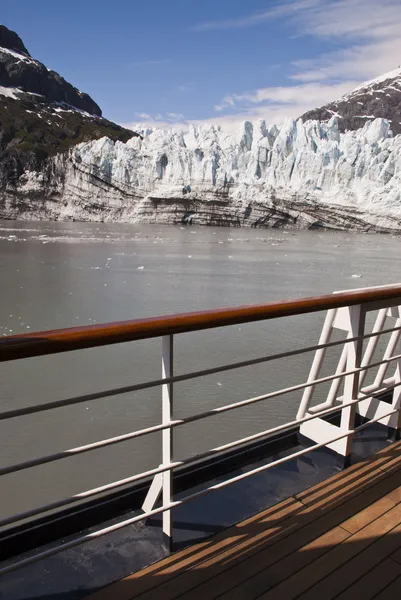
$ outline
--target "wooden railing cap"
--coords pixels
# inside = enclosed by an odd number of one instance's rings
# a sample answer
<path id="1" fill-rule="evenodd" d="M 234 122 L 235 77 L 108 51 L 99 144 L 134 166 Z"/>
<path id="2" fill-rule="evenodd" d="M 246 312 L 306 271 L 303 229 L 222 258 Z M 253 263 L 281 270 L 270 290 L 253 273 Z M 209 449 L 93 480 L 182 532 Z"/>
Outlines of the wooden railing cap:
<path id="1" fill-rule="evenodd" d="M 4 337 L 0 339 L 0 362 L 18 359 L 52 354 L 162 336 L 226 326 L 303 314 L 347 306 L 393 300 L 399 298 L 401 303 L 401 285 L 351 291 L 302 299 L 288 300 L 260 305 L 245 306 L 140 319 L 128 321 L 55 330 Z"/>

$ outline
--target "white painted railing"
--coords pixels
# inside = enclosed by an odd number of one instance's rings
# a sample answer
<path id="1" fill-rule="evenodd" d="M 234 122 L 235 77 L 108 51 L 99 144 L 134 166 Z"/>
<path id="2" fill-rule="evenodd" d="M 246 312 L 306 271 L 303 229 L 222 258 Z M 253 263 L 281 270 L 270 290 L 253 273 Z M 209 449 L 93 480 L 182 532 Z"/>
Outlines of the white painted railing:
<path id="1" fill-rule="evenodd" d="M 87 328 L 4 338 L 0 344 L 0 361 L 9 360 L 113 343 L 160 336 L 162 340 L 162 378 L 108 391 L 4 412 L 0 414 L 2 421 L 142 389 L 161 387 L 162 405 L 162 420 L 160 424 L 49 455 L 38 457 L 0 469 L 0 476 L 52 462 L 157 432 L 162 434 L 162 453 L 160 466 L 22 513 L 0 520 L 0 529 L 22 521 L 149 478 L 153 479 L 143 506 L 143 513 L 92 533 L 78 536 L 72 540 L 5 564 L 0 569 L 1 575 L 155 515 L 162 514 L 162 528 L 167 541 L 171 543 L 173 530 L 172 509 L 190 501 L 323 447 L 328 447 L 341 456 L 345 463 L 349 462 L 354 434 L 373 423 L 382 423 L 398 435 L 400 429 L 401 377 L 401 353 L 397 354 L 401 333 L 401 286 L 387 286 L 334 294 L 330 296 L 244 309 L 233 309 L 110 326 Z M 319 343 L 295 350 L 174 376 L 174 336 L 182 332 L 319 311 L 329 308 Z M 191 415 L 182 419 L 174 419 L 174 383 L 315 352 L 310 373 L 306 382 Z M 295 420 L 228 443 L 179 461 L 173 459 L 173 435 L 177 427 L 272 399 L 288 393 L 303 391 L 298 413 Z M 264 439 L 298 427 L 300 432 L 315 443 L 311 446 L 191 494 L 179 500 L 173 500 L 173 472 L 177 468 L 219 455 L 258 440 Z M 319 378 L 327 349 L 342 345 L 341 357 L 334 374 Z M 331 381 L 330 390 L 325 401 L 316 406 L 311 405 L 316 386 Z M 372 361 L 381 336 L 391 335 L 382 358 L 378 361 Z M 362 387 L 366 372 L 377 369 L 373 385 Z M 371 332 L 366 330 L 366 314 L 378 312 Z M 341 412 L 340 426 L 336 426 L 323 418 Z M 336 329 L 347 335 L 343 340 L 331 341 L 331 334 Z M 383 393 L 392 394 L 391 404 L 378 397 Z M 355 426 L 356 413 L 365 418 L 363 424 Z M 386 378 L 388 368 L 395 363 L 394 375 Z M 388 318 L 396 320 L 391 328 L 386 325 Z M 344 394 L 339 395 L 340 384 L 344 382 Z M 162 506 L 156 508 L 156 503 L 162 495 Z M 363 352 L 364 339 L 367 343 Z"/>

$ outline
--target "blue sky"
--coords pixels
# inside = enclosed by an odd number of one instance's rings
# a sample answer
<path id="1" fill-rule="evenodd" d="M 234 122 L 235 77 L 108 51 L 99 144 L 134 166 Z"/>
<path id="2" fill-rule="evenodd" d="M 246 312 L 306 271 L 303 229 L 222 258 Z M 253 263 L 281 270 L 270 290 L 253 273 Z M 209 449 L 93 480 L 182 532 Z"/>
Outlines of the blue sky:
<path id="1" fill-rule="evenodd" d="M 306 110 L 335 99 L 361 82 L 397 67 L 401 62 L 401 0 L 329 0 L 197 0 L 154 0 L 146 2 L 135 0 L 116 0 L 112 3 L 101 0 L 70 0 L 66 2 L 51 2 L 47 0 L 1 0 L 0 21 L 21 36 L 31 54 L 94 98 L 102 108 L 105 117 L 120 123 L 174 124 L 188 122 L 216 122 L 231 127 L 244 120 L 264 118 L 270 122 L 278 122 L 286 116 L 298 116 Z"/>

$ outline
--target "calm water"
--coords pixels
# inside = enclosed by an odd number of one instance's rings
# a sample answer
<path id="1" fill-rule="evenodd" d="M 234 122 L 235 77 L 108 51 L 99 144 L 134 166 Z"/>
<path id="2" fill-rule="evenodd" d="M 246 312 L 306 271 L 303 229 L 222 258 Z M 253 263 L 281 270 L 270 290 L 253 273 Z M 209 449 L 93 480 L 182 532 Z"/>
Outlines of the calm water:
<path id="1" fill-rule="evenodd" d="M 221 307 L 258 303 L 401 281 L 401 238 L 390 236 L 310 232 L 65 223 L 28 223 L 0 222 L 0 261 L 2 282 L 0 298 L 0 335 L 59 328 Z M 0 364 L 0 410 L 79 395 L 156 378 L 160 373 L 160 339 Z M 156 389 L 125 395 L 0 423 L 1 466 L 120 434 L 160 422 L 160 391 Z M 160 434 L 4 477 L 0 481 L 1 516 L 67 496 L 160 464 Z M 272 323 L 244 325 L 178 336 L 175 346 L 175 364 L 177 372 L 199 369 L 316 343 L 322 325 L 323 315 L 283 319 Z M 183 416 L 298 383 L 306 377 L 312 357 L 302 356 L 289 360 L 175 385 L 175 415 Z M 178 429 L 174 448 L 177 459 L 278 424 L 294 418 L 301 395 L 286 396 Z"/>

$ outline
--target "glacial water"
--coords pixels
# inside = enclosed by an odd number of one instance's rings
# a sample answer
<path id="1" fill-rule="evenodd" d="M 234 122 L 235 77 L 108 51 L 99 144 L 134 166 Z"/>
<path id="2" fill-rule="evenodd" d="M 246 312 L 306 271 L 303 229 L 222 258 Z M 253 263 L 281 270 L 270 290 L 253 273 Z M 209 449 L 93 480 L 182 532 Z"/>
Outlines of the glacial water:
<path id="1" fill-rule="evenodd" d="M 223 307 L 269 302 L 401 281 L 401 238 L 388 235 L 366 235 L 349 233 L 128 225 L 123 224 L 20 222 L 0 222 L 0 260 L 1 274 L 0 313 L 0 336 Z M 0 364 L 0 410 L 4 410 L 109 389 L 159 377 L 161 372 L 159 339 Z M 159 423 L 161 414 L 160 389 L 151 389 L 0 422 L 1 467 Z M 160 464 L 160 435 L 153 435 L 0 478 L 1 517 L 114 481 Z M 175 366 L 177 374 L 317 343 L 324 315 L 310 315 L 181 335 L 175 341 Z M 302 356 L 174 385 L 174 412 L 179 417 L 303 382 L 307 374 L 312 356 Z M 288 394 L 282 397 L 176 429 L 174 451 L 176 459 L 272 427 L 295 417 L 301 394 Z"/>

